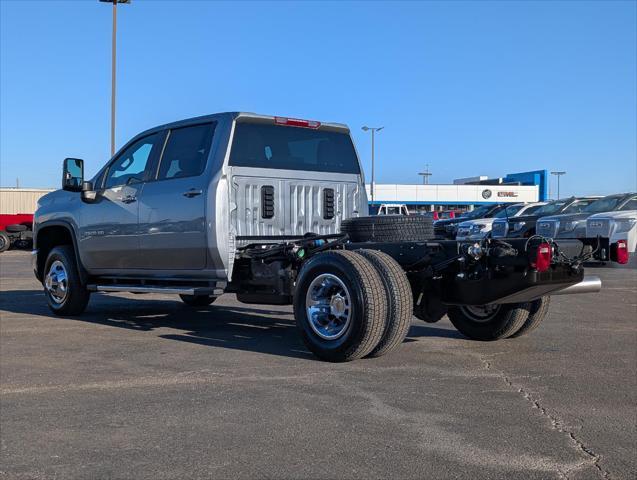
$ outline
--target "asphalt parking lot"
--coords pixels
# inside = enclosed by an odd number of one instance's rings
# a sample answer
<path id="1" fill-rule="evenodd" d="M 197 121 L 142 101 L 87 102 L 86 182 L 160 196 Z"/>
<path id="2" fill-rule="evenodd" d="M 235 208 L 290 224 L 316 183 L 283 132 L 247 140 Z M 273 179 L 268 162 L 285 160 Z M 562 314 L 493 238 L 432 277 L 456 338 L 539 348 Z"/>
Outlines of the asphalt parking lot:
<path id="1" fill-rule="evenodd" d="M 320 362 L 307 352 L 297 336 L 290 307 L 247 306 L 226 295 L 209 308 L 191 309 L 167 295 L 94 295 L 84 317 L 63 319 L 50 316 L 40 286 L 30 273 L 28 253 L 13 251 L 0 255 L 0 400 L 1 478 L 31 478 L 481 478 L 635 478 L 637 470 L 637 271 L 633 268 L 590 268 L 605 281 L 600 294 L 554 297 L 551 316 L 540 329 L 527 337 L 491 343 L 470 342 L 458 334 L 447 320 L 431 325 L 414 320 L 408 339 L 396 353 L 377 359 L 334 364 Z"/>

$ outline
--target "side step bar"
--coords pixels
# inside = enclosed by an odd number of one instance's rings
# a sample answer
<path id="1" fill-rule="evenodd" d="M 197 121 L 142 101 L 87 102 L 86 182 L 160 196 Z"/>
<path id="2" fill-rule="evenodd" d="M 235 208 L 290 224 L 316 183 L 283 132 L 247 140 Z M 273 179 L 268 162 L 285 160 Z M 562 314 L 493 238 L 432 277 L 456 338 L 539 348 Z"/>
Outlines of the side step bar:
<path id="1" fill-rule="evenodd" d="M 564 295 L 568 294 L 591 293 L 595 293 L 600 291 L 602 284 L 600 278 L 596 276 L 585 276 L 582 281 L 578 283 L 557 291 L 551 292 L 550 295 Z"/>
<path id="2" fill-rule="evenodd" d="M 93 284 L 86 287 L 91 291 L 110 292 L 148 293 L 176 294 L 189 295 L 220 295 L 224 293 L 224 290 L 220 288 L 205 287 L 156 286 L 126 285 L 97 285 Z"/>

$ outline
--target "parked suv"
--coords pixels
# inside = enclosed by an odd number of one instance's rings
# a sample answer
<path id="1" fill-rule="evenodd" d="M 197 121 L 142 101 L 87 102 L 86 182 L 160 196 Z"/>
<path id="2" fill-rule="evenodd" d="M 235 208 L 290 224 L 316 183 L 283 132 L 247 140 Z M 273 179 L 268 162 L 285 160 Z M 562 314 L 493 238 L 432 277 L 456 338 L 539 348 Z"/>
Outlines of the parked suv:
<path id="1" fill-rule="evenodd" d="M 492 205 L 485 205 L 477 208 L 471 211 L 455 217 L 435 222 L 434 229 L 436 236 L 440 238 L 455 239 L 459 224 L 465 221 L 482 218 L 490 218 L 494 216 L 499 212 L 504 209 L 505 205 L 501 204 L 494 204 Z"/>
<path id="2" fill-rule="evenodd" d="M 90 181 L 84 181 L 84 162 L 70 157 L 63 162 L 62 189 L 40 198 L 35 216 L 33 264 L 36 277 L 42 282 L 48 306 L 57 315 L 79 315 L 85 310 L 92 292 L 121 292 L 175 294 L 188 306 L 205 307 L 226 291 L 245 303 L 293 305 L 298 330 L 307 348 L 323 360 L 340 361 L 383 355 L 398 347 L 405 340 L 413 315 L 432 323 L 447 315 L 461 333 L 476 340 L 493 340 L 526 334 L 536 328 L 548 313 L 549 295 L 598 291 L 602 285 L 598 278 L 584 278 L 582 242 L 508 241 L 506 245 L 468 245 L 450 241 L 434 241 L 432 219 L 418 215 L 360 216 L 368 207 L 361 166 L 346 125 L 243 113 L 225 113 L 181 121 L 153 128 L 131 139 Z"/>
<path id="3" fill-rule="evenodd" d="M 543 217 L 537 221 L 536 233 L 543 236 L 553 238 L 586 238 L 586 219 L 592 215 L 605 212 L 632 210 L 637 208 L 637 193 L 626 193 L 622 194 L 610 195 L 599 199 L 585 207 L 580 212 L 574 213 L 566 213 L 558 215 Z"/>
<path id="4" fill-rule="evenodd" d="M 539 202 L 526 204 L 523 203 L 510 205 L 502 209 L 494 216 L 490 218 L 482 218 L 463 222 L 459 224 L 456 239 L 460 241 L 465 240 L 480 240 L 490 235 L 493 223 L 499 219 L 506 219 L 515 218 L 524 215 L 530 215 L 547 203 L 545 202 Z"/>
<path id="5" fill-rule="evenodd" d="M 512 220 L 502 219 L 498 219 L 493 223 L 491 235 L 494 238 L 527 238 L 536 234 L 536 224 L 538 219 L 549 215 L 554 215 L 568 213 L 579 213 L 590 204 L 599 199 L 599 197 L 571 197 L 566 199 L 556 200 L 549 203 L 540 208 L 530 215 L 523 215 Z"/>

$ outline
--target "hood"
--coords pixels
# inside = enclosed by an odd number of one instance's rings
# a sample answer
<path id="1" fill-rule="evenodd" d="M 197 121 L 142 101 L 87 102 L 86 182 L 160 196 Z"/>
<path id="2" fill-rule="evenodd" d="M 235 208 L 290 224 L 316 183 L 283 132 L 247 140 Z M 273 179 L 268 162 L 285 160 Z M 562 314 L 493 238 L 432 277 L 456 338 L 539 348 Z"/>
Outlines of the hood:
<path id="1" fill-rule="evenodd" d="M 458 224 L 467 221 L 467 219 L 465 219 L 458 217 L 459 218 L 449 219 L 444 219 L 436 221 L 433 223 L 437 226 L 442 226 Z"/>
<path id="2" fill-rule="evenodd" d="M 478 219 L 468 220 L 461 222 L 459 226 L 472 226 L 477 224 L 486 225 L 491 225 L 496 219 L 492 217 L 493 218 L 482 218 Z M 515 217 L 510 217 L 513 218 Z"/>
<path id="3" fill-rule="evenodd" d="M 595 214 L 588 217 L 588 219 L 600 219 L 605 218 L 614 219 L 633 218 L 637 218 L 637 210 L 628 210 L 624 211 L 620 211 L 604 212 Z"/>
<path id="4" fill-rule="evenodd" d="M 536 215 L 523 215 L 519 216 L 513 216 L 509 217 L 509 221 L 512 222 L 536 222 L 539 217 Z M 499 219 L 495 219 L 495 221 L 504 222 L 506 222 L 507 218 L 497 218 Z"/>
<path id="5" fill-rule="evenodd" d="M 560 222 L 575 221 L 583 220 L 587 218 L 592 215 L 589 213 L 574 213 L 572 214 L 568 214 L 554 215 L 540 218 L 539 221 L 554 221 L 556 220 Z"/>

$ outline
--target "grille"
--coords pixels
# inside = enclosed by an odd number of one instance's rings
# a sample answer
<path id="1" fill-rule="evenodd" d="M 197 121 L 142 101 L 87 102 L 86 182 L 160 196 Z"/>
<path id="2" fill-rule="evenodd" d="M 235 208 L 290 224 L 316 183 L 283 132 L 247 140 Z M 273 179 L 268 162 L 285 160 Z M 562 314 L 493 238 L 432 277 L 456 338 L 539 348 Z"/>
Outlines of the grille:
<path id="1" fill-rule="evenodd" d="M 274 217 L 274 187 L 265 185 L 261 187 L 261 214 L 262 218 L 268 219 Z"/>
<path id="2" fill-rule="evenodd" d="M 588 219 L 587 223 L 586 232 L 586 237 L 593 238 L 598 236 L 605 237 L 610 237 L 610 219 Z"/>
<path id="3" fill-rule="evenodd" d="M 334 189 L 328 188 L 323 189 L 323 219 L 330 219 L 334 218 L 335 214 L 334 201 Z"/>
<path id="4" fill-rule="evenodd" d="M 558 222 L 554 221 L 541 221 L 537 223 L 536 229 L 536 233 L 546 237 L 555 238 L 557 234 Z"/>
<path id="5" fill-rule="evenodd" d="M 508 224 L 505 222 L 494 222 L 492 228 L 492 236 L 495 237 L 505 237 L 507 234 L 508 228 Z"/>

